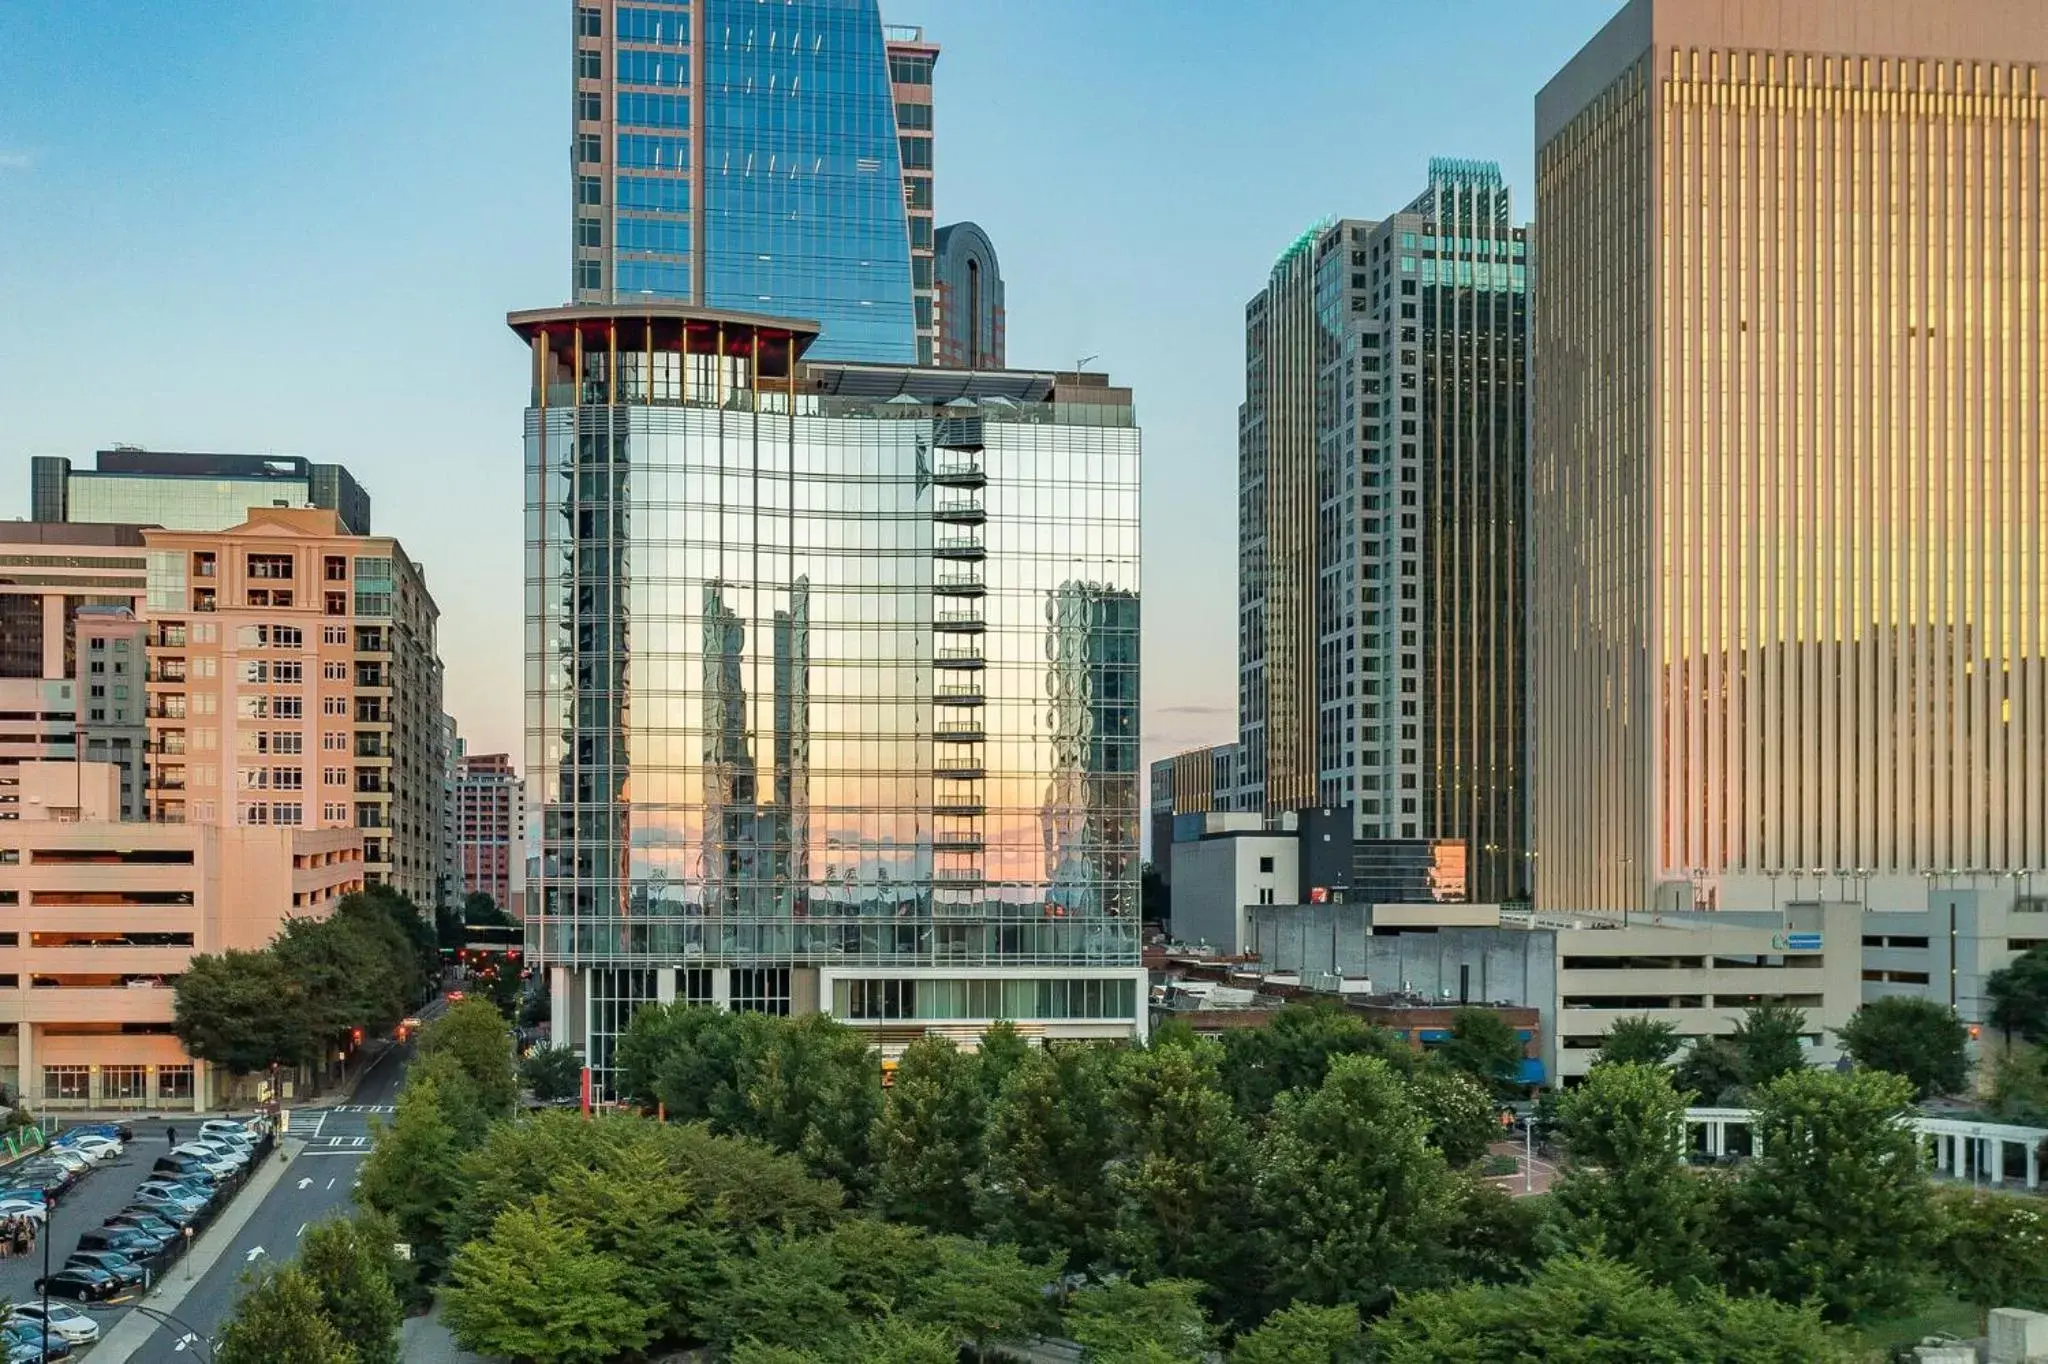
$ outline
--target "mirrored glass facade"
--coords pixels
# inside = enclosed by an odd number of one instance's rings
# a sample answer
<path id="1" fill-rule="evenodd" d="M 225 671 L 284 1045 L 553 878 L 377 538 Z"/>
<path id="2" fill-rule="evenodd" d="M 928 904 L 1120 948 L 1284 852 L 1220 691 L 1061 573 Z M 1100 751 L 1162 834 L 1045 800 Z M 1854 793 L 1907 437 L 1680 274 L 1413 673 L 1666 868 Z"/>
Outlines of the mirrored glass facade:
<path id="1" fill-rule="evenodd" d="M 831 1007 L 843 972 L 910 983 L 1022 971 L 1032 980 L 1104 973 L 1135 980 L 1138 970 L 1139 439 L 1127 391 L 1034 375 L 952 376 L 943 395 L 928 389 L 944 372 L 791 363 L 809 336 L 744 320 L 573 309 L 514 317 L 536 351 L 536 400 L 526 417 L 528 770 L 541 854 L 527 923 L 542 961 L 565 968 L 795 969 L 794 1007 Z"/>
<path id="2" fill-rule="evenodd" d="M 665 298 L 819 322 L 819 356 L 907 364 L 919 360 L 910 229 L 890 62 L 877 0 L 781 0 L 770 6 L 744 0 L 602 0 L 577 6 L 574 43 L 572 185 L 574 297 L 585 302 Z M 930 157 L 928 128 L 911 137 Z"/>

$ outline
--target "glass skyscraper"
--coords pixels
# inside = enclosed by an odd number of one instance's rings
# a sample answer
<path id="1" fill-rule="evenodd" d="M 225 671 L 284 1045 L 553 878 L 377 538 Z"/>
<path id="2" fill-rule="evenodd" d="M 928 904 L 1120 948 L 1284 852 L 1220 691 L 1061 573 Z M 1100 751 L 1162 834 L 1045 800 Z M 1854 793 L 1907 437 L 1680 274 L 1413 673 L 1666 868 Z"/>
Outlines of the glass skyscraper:
<path id="1" fill-rule="evenodd" d="M 510 324 L 533 350 L 533 398 L 526 417 L 527 767 L 540 863 L 529 897 L 529 945 L 551 972 L 557 1038 L 583 1046 L 602 1088 L 609 1080 L 615 1038 L 637 1006 L 676 997 L 775 1012 L 822 1011 L 873 1030 L 886 1047 L 933 1030 L 972 1035 L 997 1018 L 1041 1036 L 1125 1036 L 1143 1029 L 1138 903 L 1139 440 L 1129 393 L 1096 374 L 956 371 L 809 361 L 810 324 L 668 303 L 515 313 Z"/>
<path id="2" fill-rule="evenodd" d="M 672 300 L 818 322 L 820 356 L 906 365 L 921 358 L 908 198 L 916 188 L 903 175 L 906 144 L 926 163 L 918 175 L 928 236 L 930 203 L 929 58 L 920 67 L 922 91 L 897 91 L 877 0 L 784 0 L 768 5 L 741 0 L 587 0 L 576 8 L 574 47 L 573 238 L 575 299 L 585 303 Z M 899 144 L 898 94 L 926 114 Z M 929 292 L 929 240 L 925 241 L 923 288 Z"/>

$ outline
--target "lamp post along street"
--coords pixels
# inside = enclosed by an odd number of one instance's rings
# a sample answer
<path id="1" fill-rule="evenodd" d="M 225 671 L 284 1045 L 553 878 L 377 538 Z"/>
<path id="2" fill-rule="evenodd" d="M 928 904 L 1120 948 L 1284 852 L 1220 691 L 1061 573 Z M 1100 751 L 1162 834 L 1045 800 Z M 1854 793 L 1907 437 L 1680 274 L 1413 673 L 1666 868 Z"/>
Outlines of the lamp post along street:
<path id="1" fill-rule="evenodd" d="M 54 1223 L 58 1208 L 58 1198 L 52 1195 L 45 1195 L 45 1216 L 39 1233 L 42 1244 L 42 1278 L 39 1285 L 41 1306 L 41 1344 L 43 1359 L 50 1358 L 50 1301 L 49 1296 L 50 1248 L 55 1232 Z"/>

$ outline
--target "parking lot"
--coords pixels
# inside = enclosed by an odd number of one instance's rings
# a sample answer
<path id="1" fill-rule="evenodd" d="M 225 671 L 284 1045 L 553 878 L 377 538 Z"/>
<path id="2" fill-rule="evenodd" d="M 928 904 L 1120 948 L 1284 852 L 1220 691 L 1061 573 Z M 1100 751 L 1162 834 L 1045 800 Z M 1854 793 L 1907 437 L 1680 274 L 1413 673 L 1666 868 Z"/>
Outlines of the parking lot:
<path id="1" fill-rule="evenodd" d="M 151 1177 L 151 1164 L 169 1150 L 169 1130 L 175 1129 L 183 1141 L 197 1134 L 198 1118 L 186 1122 L 134 1121 L 134 1139 L 118 1159 L 90 1170 L 59 1200 L 47 1230 L 50 1269 L 57 1270 L 77 1247 L 80 1236 L 130 1204 L 138 1186 Z M 13 1305 L 36 1301 L 35 1281 L 44 1273 L 43 1241 L 26 1256 L 0 1258 L 0 1298 Z M 106 1332 L 120 1316 L 133 1294 L 125 1294 L 111 1302 L 89 1307 Z M 195 1239 L 228 1206 L 246 1174 L 228 1184 L 230 1198 L 216 1200 L 192 1228 Z M 157 1276 L 181 1273 L 175 1258 L 151 1267 Z M 5 1171 L 0 1169 L 0 1185 L 5 1183 Z"/>

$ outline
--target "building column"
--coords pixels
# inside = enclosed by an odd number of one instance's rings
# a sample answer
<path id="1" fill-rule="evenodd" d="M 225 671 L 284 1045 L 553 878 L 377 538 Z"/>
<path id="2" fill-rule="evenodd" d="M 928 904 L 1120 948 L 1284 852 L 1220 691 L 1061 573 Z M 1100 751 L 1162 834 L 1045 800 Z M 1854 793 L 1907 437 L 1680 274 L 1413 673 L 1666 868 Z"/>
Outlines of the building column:
<path id="1" fill-rule="evenodd" d="M 2004 1143 L 2003 1138 L 1991 1137 L 1985 1139 L 1984 1148 L 1988 1165 L 1987 1172 L 1988 1182 L 1993 1185 L 2002 1184 L 2004 1175 L 2003 1149 Z"/>
<path id="2" fill-rule="evenodd" d="M 712 971 L 711 981 L 712 989 L 711 1006 L 723 1010 L 729 1010 L 731 999 L 732 968 L 717 968 Z"/>
<path id="3" fill-rule="evenodd" d="M 673 1004 L 676 998 L 677 976 L 677 968 L 659 968 L 656 974 L 656 1002 L 664 1006 Z"/>
<path id="4" fill-rule="evenodd" d="M 2039 1147 L 2030 1143 L 2026 1150 L 2026 1186 L 2030 1191 L 2039 1189 L 2041 1182 L 2040 1159 Z"/>
<path id="5" fill-rule="evenodd" d="M 573 969 L 565 966 L 550 966 L 549 971 L 551 1034 L 550 1040 L 553 1045 L 581 1047 L 585 1040 L 578 1030 L 584 1023 L 580 1004 L 576 999 Z"/>
<path id="6" fill-rule="evenodd" d="M 1707 1153 L 1718 1160 L 1725 1152 L 1725 1123 L 1718 1118 L 1707 1123 Z"/>

